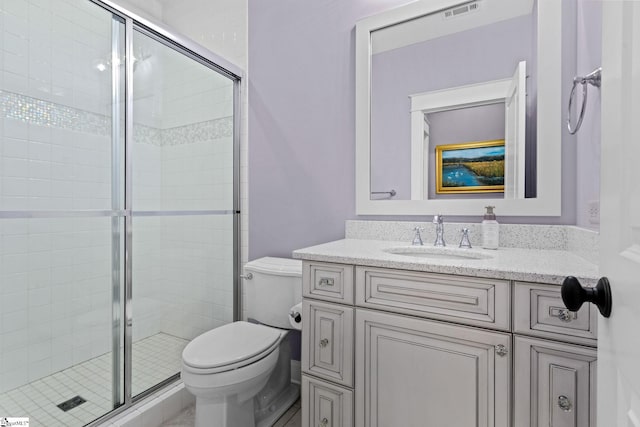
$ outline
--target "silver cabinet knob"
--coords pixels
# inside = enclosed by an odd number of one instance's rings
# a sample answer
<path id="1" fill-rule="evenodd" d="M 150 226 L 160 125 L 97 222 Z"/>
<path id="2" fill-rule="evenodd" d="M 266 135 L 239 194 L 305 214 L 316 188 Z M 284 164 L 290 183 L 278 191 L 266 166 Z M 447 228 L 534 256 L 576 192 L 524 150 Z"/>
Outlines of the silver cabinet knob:
<path id="1" fill-rule="evenodd" d="M 496 346 L 495 349 L 497 355 L 503 357 L 507 355 L 508 354 L 508 350 L 505 345 L 500 344 Z"/>
<path id="2" fill-rule="evenodd" d="M 567 397 L 563 395 L 559 395 L 557 403 L 558 405 L 562 410 L 566 412 L 570 412 L 572 409 L 572 404 L 571 400 Z"/>
<path id="3" fill-rule="evenodd" d="M 577 319 L 577 312 L 572 312 L 566 308 L 558 307 L 553 307 L 552 305 L 549 309 L 549 315 L 567 323 Z"/>
<path id="4" fill-rule="evenodd" d="M 569 310 L 568 309 L 564 309 L 559 312 L 558 317 L 561 320 L 565 322 L 571 322 L 572 318 L 572 317 Z"/>
<path id="5" fill-rule="evenodd" d="M 329 421 L 325 416 L 320 422 L 320 427 L 324 427 L 328 426 Z"/>
<path id="6" fill-rule="evenodd" d="M 325 338 L 323 339 L 319 342 L 319 346 L 323 348 L 327 346 L 329 344 L 329 340 Z"/>
<path id="7" fill-rule="evenodd" d="M 319 282 L 319 286 L 334 286 L 334 279 L 332 278 L 321 278 Z"/>

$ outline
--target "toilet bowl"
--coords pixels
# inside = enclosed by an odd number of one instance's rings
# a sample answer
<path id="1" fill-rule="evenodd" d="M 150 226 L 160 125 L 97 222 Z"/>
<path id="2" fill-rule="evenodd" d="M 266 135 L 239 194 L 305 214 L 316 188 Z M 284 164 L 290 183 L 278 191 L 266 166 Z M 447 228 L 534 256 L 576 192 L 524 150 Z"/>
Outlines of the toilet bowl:
<path id="1" fill-rule="evenodd" d="M 224 325 L 196 337 L 183 349 L 182 378 L 186 389 L 196 397 L 196 427 L 214 426 L 219 427 L 256 427 L 269 426 L 299 397 L 299 385 L 291 383 L 288 309 L 301 299 L 301 263 L 290 259 L 264 258 L 247 264 L 245 270 L 251 273 L 251 284 L 247 284 L 248 301 L 246 306 L 250 317 L 269 321 L 268 325 L 239 321 Z"/>
<path id="2" fill-rule="evenodd" d="M 183 353 L 182 378 L 186 388 L 196 397 L 196 426 L 255 426 L 253 398 L 266 384 L 276 365 L 279 354 L 279 345 L 285 333 L 274 328 L 246 322 L 234 322 L 200 335 L 188 345 Z"/>

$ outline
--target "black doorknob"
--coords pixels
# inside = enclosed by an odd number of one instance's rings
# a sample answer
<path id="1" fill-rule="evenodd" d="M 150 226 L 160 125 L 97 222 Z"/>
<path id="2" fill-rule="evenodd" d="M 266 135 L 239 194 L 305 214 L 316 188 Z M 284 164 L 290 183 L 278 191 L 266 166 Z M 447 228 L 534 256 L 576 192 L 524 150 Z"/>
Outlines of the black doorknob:
<path id="1" fill-rule="evenodd" d="M 571 311 L 578 311 L 584 302 L 590 302 L 595 304 L 598 308 L 601 314 L 606 318 L 610 317 L 611 312 L 612 300 L 610 285 L 608 279 L 605 277 L 600 278 L 594 288 L 582 287 L 578 279 L 572 276 L 567 276 L 563 282 L 561 289 L 561 293 L 564 304 Z"/>

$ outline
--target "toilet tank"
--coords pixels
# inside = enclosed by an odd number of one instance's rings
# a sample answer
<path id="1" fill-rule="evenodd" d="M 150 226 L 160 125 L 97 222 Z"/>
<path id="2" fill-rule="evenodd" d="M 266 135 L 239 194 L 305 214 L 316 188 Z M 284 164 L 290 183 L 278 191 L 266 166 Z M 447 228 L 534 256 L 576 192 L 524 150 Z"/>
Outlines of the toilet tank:
<path id="1" fill-rule="evenodd" d="M 247 263 L 244 269 L 246 275 L 251 274 L 252 278 L 244 280 L 246 303 L 247 317 L 267 325 L 285 329 L 292 329 L 288 317 L 292 306 L 302 301 L 302 261 L 285 258 L 265 257 Z"/>

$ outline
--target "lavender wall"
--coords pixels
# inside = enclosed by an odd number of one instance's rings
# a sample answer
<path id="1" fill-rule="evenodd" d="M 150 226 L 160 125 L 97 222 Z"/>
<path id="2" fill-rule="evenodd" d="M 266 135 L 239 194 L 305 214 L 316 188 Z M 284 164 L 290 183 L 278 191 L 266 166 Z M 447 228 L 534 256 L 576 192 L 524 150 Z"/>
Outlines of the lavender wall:
<path id="1" fill-rule="evenodd" d="M 355 148 L 354 101 L 354 24 L 361 18 L 407 2 L 403 0 L 317 0 L 311 3 L 292 0 L 249 0 L 248 8 L 249 30 L 249 154 L 250 240 L 249 259 L 265 256 L 289 256 L 292 250 L 344 237 L 344 220 L 355 218 L 354 157 Z M 499 217 L 502 223 L 575 224 L 576 152 L 575 143 L 563 132 L 563 161 L 563 215 L 559 217 Z M 564 52 L 575 52 L 575 29 L 568 29 L 563 45 Z M 377 219 L 424 220 L 426 217 L 360 216 L 359 219 Z M 570 82 L 575 70 L 575 63 L 566 65 L 563 70 L 563 82 Z M 482 212 L 476 217 L 451 217 L 447 220 L 480 221 Z M 569 88 L 564 87 L 561 104 L 566 105 Z M 572 8 L 571 2 L 563 2 L 563 7 Z"/>
<path id="2" fill-rule="evenodd" d="M 354 85 L 354 25 L 358 19 L 404 3 L 406 0 L 382 1 L 360 0 L 319 0 L 311 2 L 292 0 L 249 0 L 248 8 L 249 36 L 249 225 L 249 260 L 264 256 L 290 256 L 291 250 L 344 237 L 344 220 L 355 216 L 354 162 L 355 114 Z"/>
<path id="3" fill-rule="evenodd" d="M 600 90 L 589 86 L 587 107 L 584 120 L 576 139 L 577 161 L 577 171 L 576 196 L 577 218 L 576 224 L 582 227 L 599 229 L 599 224 L 595 224 L 589 221 L 588 212 L 588 203 L 593 200 L 600 201 L 600 132 L 601 128 L 600 113 Z M 602 5 L 600 0 L 579 0 L 578 5 L 578 19 L 577 38 L 578 42 L 577 57 L 577 72 L 583 76 L 601 65 L 601 35 L 602 31 L 601 24 Z"/>

